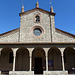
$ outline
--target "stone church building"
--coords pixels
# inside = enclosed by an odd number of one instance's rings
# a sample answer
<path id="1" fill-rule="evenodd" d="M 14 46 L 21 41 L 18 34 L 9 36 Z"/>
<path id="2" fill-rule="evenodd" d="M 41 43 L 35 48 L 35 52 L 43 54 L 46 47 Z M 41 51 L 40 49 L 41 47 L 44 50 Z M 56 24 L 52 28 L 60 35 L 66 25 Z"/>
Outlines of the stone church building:
<path id="1" fill-rule="evenodd" d="M 55 27 L 55 23 L 54 18 L 56 14 L 53 12 L 53 8 L 51 5 L 50 11 L 46 11 L 46 10 L 39 8 L 39 5 L 37 1 L 36 6 L 34 9 L 28 11 L 24 11 L 24 6 L 22 6 L 22 10 L 20 14 L 19 13 L 20 19 L 20 28 L 15 29 L 2 34 L 0 34 L 0 75 L 40 75 L 38 74 L 45 75 L 69 75 L 74 73 L 75 63 L 75 35 L 69 33 L 56 28 Z"/>

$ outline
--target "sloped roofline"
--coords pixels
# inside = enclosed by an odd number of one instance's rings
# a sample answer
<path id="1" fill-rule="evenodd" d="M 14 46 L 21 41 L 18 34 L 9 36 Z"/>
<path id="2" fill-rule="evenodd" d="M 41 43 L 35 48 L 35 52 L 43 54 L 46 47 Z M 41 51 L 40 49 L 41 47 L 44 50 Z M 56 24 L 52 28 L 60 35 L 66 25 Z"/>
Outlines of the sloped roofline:
<path id="1" fill-rule="evenodd" d="M 0 36 L 7 34 L 20 29 L 21 28 L 18 28 L 14 29 L 10 31 L 0 34 Z"/>
<path id="2" fill-rule="evenodd" d="M 49 14 L 54 15 L 55 17 L 56 13 L 50 12 L 46 10 L 39 8 L 35 8 L 24 12 L 19 13 L 19 16 L 23 15 L 21 14 L 26 14 L 34 11 L 37 10 L 48 13 Z"/>
<path id="3" fill-rule="evenodd" d="M 75 38 L 75 35 L 72 34 L 68 32 L 61 30 L 57 28 L 55 28 L 56 30 L 64 33 L 70 35 Z"/>
<path id="4" fill-rule="evenodd" d="M 67 32 L 59 29 L 57 28 L 54 29 L 61 32 L 62 32 L 71 36 L 75 38 L 75 35 Z M 7 34 L 20 29 L 21 28 L 18 28 L 13 30 L 3 33 L 4 34 L 0 34 L 0 36 Z"/>

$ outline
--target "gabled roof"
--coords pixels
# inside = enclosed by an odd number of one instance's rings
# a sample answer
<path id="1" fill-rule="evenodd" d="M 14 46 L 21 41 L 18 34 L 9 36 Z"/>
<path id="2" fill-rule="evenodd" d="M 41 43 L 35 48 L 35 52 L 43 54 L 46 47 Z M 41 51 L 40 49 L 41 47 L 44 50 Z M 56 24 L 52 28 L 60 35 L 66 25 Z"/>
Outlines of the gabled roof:
<path id="1" fill-rule="evenodd" d="M 75 35 L 72 34 L 65 31 L 61 30 L 57 28 L 55 28 L 56 31 L 61 32 L 68 35 L 73 36 L 71 37 L 75 38 Z M 0 36 L 10 33 L 16 31 L 17 31 L 21 28 L 17 28 L 17 29 L 12 30 L 2 34 L 0 34 Z"/>
<path id="2" fill-rule="evenodd" d="M 56 30 L 57 31 L 67 34 L 75 38 L 75 35 L 72 34 L 65 31 L 61 30 L 57 28 L 55 28 Z"/>
<path id="3" fill-rule="evenodd" d="M 35 8 L 21 13 L 19 13 L 19 17 L 20 16 L 23 14 L 27 14 L 32 12 L 36 10 L 38 10 L 42 12 L 44 12 L 48 14 L 54 15 L 55 17 L 56 13 L 53 13 L 43 9 L 39 8 Z"/>
<path id="4" fill-rule="evenodd" d="M 21 28 L 16 28 L 18 29 L 14 29 L 10 31 L 0 34 L 0 36 L 2 36 L 6 34 L 8 34 L 15 31 L 17 31 Z"/>

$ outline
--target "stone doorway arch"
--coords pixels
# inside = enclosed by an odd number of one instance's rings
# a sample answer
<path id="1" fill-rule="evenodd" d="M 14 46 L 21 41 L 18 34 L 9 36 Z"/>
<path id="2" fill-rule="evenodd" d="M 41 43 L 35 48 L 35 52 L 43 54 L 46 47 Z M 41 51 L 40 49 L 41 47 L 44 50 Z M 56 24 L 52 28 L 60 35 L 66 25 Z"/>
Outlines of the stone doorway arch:
<path id="1" fill-rule="evenodd" d="M 42 74 L 45 69 L 46 71 L 46 63 L 45 50 L 44 52 L 43 48 L 38 47 L 34 49 L 32 53 L 32 70 L 33 70 L 35 74 Z"/>
<path id="2" fill-rule="evenodd" d="M 18 49 L 16 53 L 16 71 L 29 71 L 29 62 L 30 64 L 29 57 L 29 52 L 26 48 L 22 47 Z"/>

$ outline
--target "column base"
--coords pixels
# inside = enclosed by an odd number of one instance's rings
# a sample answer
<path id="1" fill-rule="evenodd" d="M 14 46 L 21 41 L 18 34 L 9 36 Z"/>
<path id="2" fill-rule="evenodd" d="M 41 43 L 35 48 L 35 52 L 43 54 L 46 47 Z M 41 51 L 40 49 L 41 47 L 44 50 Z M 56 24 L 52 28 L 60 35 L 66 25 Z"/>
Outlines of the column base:
<path id="1" fill-rule="evenodd" d="M 9 75 L 34 75 L 34 72 L 32 71 L 11 71 L 10 70 Z"/>
<path id="2" fill-rule="evenodd" d="M 68 71 L 44 71 L 44 75 L 68 75 Z"/>

